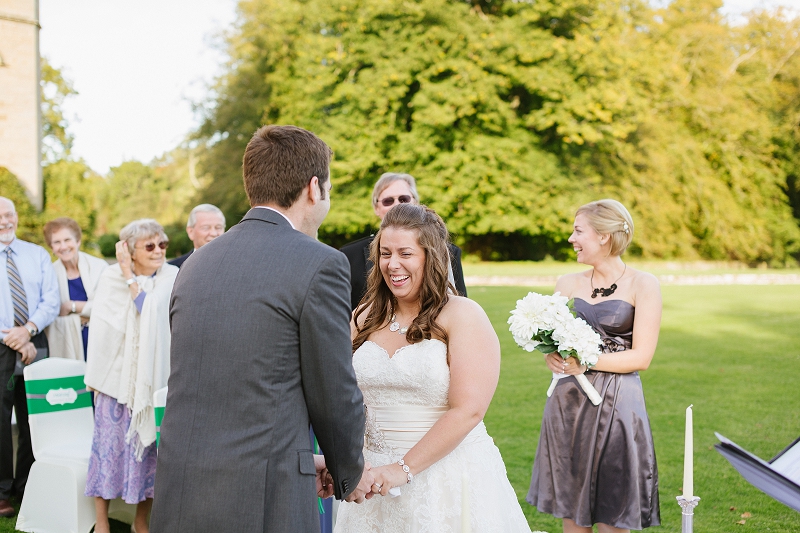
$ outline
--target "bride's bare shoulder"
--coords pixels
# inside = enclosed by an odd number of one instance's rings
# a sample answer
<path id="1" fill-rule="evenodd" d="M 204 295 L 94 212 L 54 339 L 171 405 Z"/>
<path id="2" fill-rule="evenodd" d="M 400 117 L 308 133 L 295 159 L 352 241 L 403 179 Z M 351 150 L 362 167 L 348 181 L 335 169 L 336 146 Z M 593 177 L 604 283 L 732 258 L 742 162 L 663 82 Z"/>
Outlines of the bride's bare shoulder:
<path id="1" fill-rule="evenodd" d="M 440 315 L 441 322 L 446 326 L 449 323 L 468 323 L 475 320 L 481 320 L 487 317 L 486 313 L 478 303 L 466 297 L 450 295 Z"/>

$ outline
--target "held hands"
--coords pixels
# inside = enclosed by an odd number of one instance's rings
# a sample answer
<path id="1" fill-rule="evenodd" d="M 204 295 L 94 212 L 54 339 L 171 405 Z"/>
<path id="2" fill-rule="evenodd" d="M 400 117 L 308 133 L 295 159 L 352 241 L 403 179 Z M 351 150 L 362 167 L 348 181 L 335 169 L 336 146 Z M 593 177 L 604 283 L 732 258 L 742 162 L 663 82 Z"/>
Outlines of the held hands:
<path id="1" fill-rule="evenodd" d="M 316 488 L 318 497 L 325 499 L 333 496 L 334 492 L 333 480 L 331 475 L 327 469 L 325 463 L 324 456 L 320 455 L 314 455 L 316 474 Z"/>
<path id="2" fill-rule="evenodd" d="M 30 342 L 30 333 L 24 326 L 17 326 L 9 328 L 0 330 L 4 336 L 3 341 L 7 346 L 13 350 L 21 352 L 24 345 Z"/>
<path id="3" fill-rule="evenodd" d="M 585 366 L 581 365 L 575 357 L 570 357 L 565 360 L 555 351 L 544 356 L 547 365 L 551 372 L 558 374 L 576 375 L 583 374 L 587 369 Z"/>
<path id="4" fill-rule="evenodd" d="M 346 499 L 347 502 L 363 503 L 366 500 L 371 498 L 374 494 L 372 491 L 372 486 L 375 482 L 373 474 L 371 471 L 371 465 L 366 461 L 364 471 L 357 487 Z"/>
<path id="5" fill-rule="evenodd" d="M 21 361 L 24 365 L 28 365 L 33 362 L 37 354 L 37 350 L 33 343 L 29 341 L 18 350 L 21 355 Z"/>
<path id="6" fill-rule="evenodd" d="M 389 492 L 389 490 L 395 487 L 401 487 L 408 482 L 408 476 L 402 469 L 400 465 L 395 463 L 371 469 L 375 480 L 371 488 L 374 494 L 379 494 L 385 497 Z"/>

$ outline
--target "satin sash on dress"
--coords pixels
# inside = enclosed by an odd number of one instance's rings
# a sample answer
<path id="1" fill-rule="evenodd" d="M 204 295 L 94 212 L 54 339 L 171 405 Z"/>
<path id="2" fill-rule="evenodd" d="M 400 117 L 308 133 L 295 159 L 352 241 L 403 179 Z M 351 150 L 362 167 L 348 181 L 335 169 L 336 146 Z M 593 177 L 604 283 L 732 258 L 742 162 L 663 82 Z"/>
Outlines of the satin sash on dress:
<path id="1" fill-rule="evenodd" d="M 405 455 L 430 429 L 449 408 L 449 406 L 436 407 L 412 405 L 401 405 L 399 406 L 367 406 L 367 428 L 365 442 L 365 447 L 375 452 L 401 456 Z M 458 446 L 478 442 L 484 438 L 489 438 L 484 424 L 481 420 L 464 439 Z"/>

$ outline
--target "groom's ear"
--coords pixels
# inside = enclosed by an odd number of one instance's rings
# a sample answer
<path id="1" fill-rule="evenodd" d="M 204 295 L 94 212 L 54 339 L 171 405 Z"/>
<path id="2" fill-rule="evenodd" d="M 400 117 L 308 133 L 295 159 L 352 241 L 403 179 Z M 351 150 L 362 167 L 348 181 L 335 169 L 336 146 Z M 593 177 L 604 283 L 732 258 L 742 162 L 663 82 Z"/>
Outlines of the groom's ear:
<path id="1" fill-rule="evenodd" d="M 308 183 L 303 193 L 306 195 L 310 203 L 314 204 L 318 203 L 321 199 L 321 192 L 320 187 L 319 180 L 317 176 L 313 176 Z"/>

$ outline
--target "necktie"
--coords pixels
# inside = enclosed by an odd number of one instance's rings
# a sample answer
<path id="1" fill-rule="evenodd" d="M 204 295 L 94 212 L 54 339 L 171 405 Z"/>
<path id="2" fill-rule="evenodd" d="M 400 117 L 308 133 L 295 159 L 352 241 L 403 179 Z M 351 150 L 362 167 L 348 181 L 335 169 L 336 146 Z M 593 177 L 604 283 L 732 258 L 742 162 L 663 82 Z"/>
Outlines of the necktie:
<path id="1" fill-rule="evenodd" d="M 27 322 L 29 317 L 28 312 L 27 300 L 25 290 L 18 270 L 12 256 L 13 250 L 6 246 L 7 264 L 7 272 L 9 285 L 11 294 L 14 313 L 14 326 L 24 326 Z"/>

